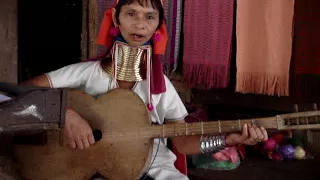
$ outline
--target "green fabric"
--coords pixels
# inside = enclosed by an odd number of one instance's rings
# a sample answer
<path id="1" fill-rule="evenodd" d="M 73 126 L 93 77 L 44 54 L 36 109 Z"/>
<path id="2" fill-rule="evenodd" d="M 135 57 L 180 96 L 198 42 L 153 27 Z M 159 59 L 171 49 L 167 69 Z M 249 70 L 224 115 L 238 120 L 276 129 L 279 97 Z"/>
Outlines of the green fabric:
<path id="1" fill-rule="evenodd" d="M 194 155 L 193 158 L 193 163 L 196 168 L 210 169 L 217 170 L 231 170 L 237 168 L 240 164 L 240 160 L 236 161 L 238 162 L 232 163 L 230 160 L 226 161 L 218 161 L 214 158 L 213 158 L 212 154 L 201 154 L 197 155 Z"/>

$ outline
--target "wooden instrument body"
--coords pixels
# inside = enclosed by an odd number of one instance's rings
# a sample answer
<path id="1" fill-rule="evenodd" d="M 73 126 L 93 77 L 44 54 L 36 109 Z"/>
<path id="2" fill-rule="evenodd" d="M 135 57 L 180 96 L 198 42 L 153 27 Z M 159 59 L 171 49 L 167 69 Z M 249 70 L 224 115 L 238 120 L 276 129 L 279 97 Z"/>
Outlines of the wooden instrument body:
<path id="1" fill-rule="evenodd" d="M 320 116 L 320 111 L 303 112 L 287 114 L 264 118 L 239 120 L 222 121 L 191 123 L 179 123 L 160 125 L 151 125 L 150 115 L 144 103 L 137 94 L 130 90 L 120 89 L 114 89 L 102 95 L 96 99 L 91 96 L 80 91 L 72 90 L 68 92 L 68 105 L 80 114 L 83 118 L 87 120 L 92 128 L 101 130 L 103 135 L 101 140 L 89 148 L 84 150 L 77 150 L 71 149 L 62 144 L 63 131 L 57 129 L 56 131 L 48 131 L 48 144 L 44 146 L 20 145 L 15 145 L 15 155 L 18 167 L 21 172 L 22 178 L 28 180 L 34 180 L 38 179 L 45 180 L 89 180 L 95 173 L 99 173 L 110 180 L 127 180 L 138 179 L 145 173 L 149 166 L 151 161 L 153 146 L 153 138 L 158 138 L 210 134 L 218 134 L 226 132 L 240 132 L 243 123 L 250 123 L 263 126 L 267 129 L 287 130 L 300 129 L 320 129 L 320 125 L 317 118 Z"/>
<path id="2" fill-rule="evenodd" d="M 102 139 L 88 149 L 80 150 L 71 149 L 61 144 L 63 135 L 63 131 L 48 131 L 48 144 L 44 146 L 15 145 L 15 156 L 17 160 L 17 165 L 21 172 L 23 179 L 32 180 L 38 179 L 47 180 L 88 180 L 97 172 L 111 180 L 126 180 L 139 179 L 149 166 L 152 154 L 153 142 L 153 138 L 147 137 L 140 137 L 135 133 L 138 128 L 147 128 L 151 126 L 150 117 L 143 101 L 132 91 L 121 89 L 112 90 L 96 99 L 91 96 L 78 91 L 73 90 L 68 93 L 68 105 L 81 115 L 85 119 L 87 120 L 92 128 L 101 130 L 103 135 Z"/>

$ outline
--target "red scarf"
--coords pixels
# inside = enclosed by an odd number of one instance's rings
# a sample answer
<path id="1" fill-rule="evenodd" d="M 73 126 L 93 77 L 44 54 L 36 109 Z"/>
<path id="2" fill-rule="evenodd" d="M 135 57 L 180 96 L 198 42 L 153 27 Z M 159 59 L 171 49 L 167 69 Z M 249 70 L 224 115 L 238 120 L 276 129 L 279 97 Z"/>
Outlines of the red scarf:
<path id="1" fill-rule="evenodd" d="M 292 62 L 291 73 L 292 77 L 291 86 L 291 95 L 296 96 L 319 96 L 320 82 L 320 20 L 319 22 L 320 14 L 319 8 L 320 6 L 320 0 L 295 0 L 295 15 L 294 36 L 293 47 Z"/>

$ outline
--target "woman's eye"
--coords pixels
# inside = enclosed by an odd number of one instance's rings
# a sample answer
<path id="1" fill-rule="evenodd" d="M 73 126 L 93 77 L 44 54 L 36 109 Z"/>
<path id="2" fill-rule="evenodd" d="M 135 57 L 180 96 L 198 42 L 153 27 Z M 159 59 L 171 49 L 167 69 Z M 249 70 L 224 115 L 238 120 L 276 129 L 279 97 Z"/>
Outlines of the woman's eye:
<path id="1" fill-rule="evenodd" d="M 152 20 L 156 18 L 153 16 L 147 16 L 148 21 L 149 20 Z"/>
<path id="2" fill-rule="evenodd" d="M 128 13 L 129 16 L 132 17 L 134 16 L 134 13 Z"/>

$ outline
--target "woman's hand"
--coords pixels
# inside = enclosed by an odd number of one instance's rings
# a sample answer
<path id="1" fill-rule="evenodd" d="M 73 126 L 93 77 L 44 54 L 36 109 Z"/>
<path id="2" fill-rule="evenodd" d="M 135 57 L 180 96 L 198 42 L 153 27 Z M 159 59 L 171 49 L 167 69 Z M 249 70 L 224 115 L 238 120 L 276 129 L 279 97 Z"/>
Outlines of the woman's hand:
<path id="1" fill-rule="evenodd" d="M 82 149 L 87 148 L 94 144 L 95 142 L 92 130 L 87 121 L 82 118 L 81 116 L 71 109 L 67 108 L 66 113 L 65 125 L 64 132 L 65 139 L 67 140 L 69 146 L 74 149 L 76 148 L 78 149 Z"/>
<path id="2" fill-rule="evenodd" d="M 254 145 L 258 142 L 265 141 L 268 139 L 268 135 L 266 130 L 264 127 L 260 126 L 261 127 L 253 126 L 250 124 L 244 124 L 242 128 L 242 133 L 232 133 L 226 136 L 226 144 L 229 145 L 243 144 L 248 145 Z"/>

